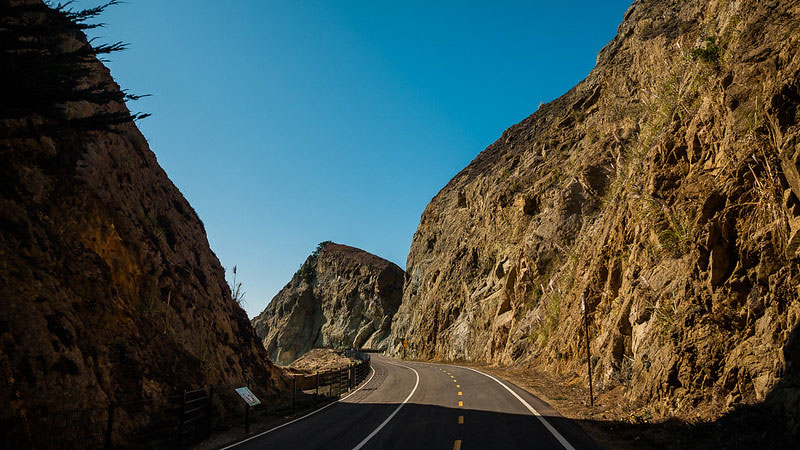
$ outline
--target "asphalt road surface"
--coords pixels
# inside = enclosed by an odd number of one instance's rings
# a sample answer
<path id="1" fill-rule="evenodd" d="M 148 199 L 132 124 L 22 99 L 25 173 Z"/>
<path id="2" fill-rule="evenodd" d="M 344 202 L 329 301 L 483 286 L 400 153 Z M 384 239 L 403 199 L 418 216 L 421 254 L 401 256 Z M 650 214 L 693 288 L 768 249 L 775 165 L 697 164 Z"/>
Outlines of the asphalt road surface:
<path id="1" fill-rule="evenodd" d="M 560 416 L 541 400 L 510 383 L 469 368 L 449 365 L 400 361 L 372 354 L 372 370 L 366 381 L 348 396 L 300 419 L 253 436 L 229 448 L 238 450 L 261 449 L 500 449 L 585 449 L 597 448 L 593 441 L 574 423 Z"/>

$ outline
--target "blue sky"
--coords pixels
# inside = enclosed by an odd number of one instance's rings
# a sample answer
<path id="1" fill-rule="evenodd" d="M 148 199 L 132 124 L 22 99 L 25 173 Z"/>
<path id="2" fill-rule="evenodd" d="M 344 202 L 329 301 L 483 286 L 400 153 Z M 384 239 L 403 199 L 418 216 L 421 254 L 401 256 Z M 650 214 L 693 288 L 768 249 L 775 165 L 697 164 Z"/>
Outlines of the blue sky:
<path id="1" fill-rule="evenodd" d="M 245 308 L 251 317 L 261 311 L 323 239 L 359 247 L 405 267 L 408 250 L 422 212 L 431 198 L 457 173 L 507 128 L 533 113 L 541 102 L 554 100 L 586 76 L 593 67 L 597 52 L 612 39 L 631 1 L 516 2 L 344 1 L 269 1 L 132 0 L 108 9 L 101 18 L 106 27 L 88 32 L 103 42 L 126 41 L 130 49 L 112 56 L 108 64 L 118 84 L 132 92 L 154 95 L 131 104 L 131 109 L 154 114 L 138 124 L 163 168 L 204 220 L 211 246 L 228 272 L 235 264 L 246 294 Z M 80 0 L 75 7 L 92 6 L 100 2 Z"/>

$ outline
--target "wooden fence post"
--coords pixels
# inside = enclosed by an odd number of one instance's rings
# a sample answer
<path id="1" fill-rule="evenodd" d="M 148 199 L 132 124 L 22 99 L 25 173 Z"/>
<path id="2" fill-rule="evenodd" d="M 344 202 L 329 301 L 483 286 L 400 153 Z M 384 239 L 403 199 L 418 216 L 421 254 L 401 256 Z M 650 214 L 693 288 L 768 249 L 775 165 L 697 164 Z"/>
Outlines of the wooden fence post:
<path id="1" fill-rule="evenodd" d="M 213 401 L 214 387 L 212 384 L 209 388 L 208 405 L 208 413 L 207 411 L 208 418 L 207 437 L 210 437 L 212 433 L 213 421 Z"/>
<path id="2" fill-rule="evenodd" d="M 177 444 L 177 448 L 180 449 L 182 445 L 183 431 L 184 424 L 185 418 L 185 410 L 186 404 L 187 392 L 185 389 L 183 392 L 180 412 L 179 419 L 178 429 Z"/>
<path id="3" fill-rule="evenodd" d="M 108 409 L 107 418 L 107 423 L 105 436 L 104 447 L 107 450 L 111 449 L 113 441 L 113 433 L 114 411 L 115 406 L 113 399 L 109 405 Z"/>
<path id="4" fill-rule="evenodd" d="M 297 376 L 292 376 L 293 391 L 292 392 L 292 414 L 294 415 L 296 412 L 296 401 L 297 381 Z"/>

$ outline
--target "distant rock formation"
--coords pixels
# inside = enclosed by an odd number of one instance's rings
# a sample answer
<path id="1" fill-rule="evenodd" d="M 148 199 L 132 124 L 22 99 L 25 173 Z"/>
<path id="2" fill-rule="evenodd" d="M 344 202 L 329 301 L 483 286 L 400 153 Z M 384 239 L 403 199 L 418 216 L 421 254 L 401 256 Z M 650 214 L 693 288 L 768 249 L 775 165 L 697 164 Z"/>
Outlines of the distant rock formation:
<path id="1" fill-rule="evenodd" d="M 4 6 L 3 24 L 28 37 L 17 42 L 38 49 L 26 54 L 30 71 L 41 80 L 23 86 L 35 90 L 49 83 L 54 90 L 64 86 L 64 61 L 74 61 L 74 72 L 86 77 L 108 92 L 65 92 L 57 105 L 26 103 L 26 92 L 15 92 L 16 105 L 3 104 L 0 120 L 0 343 L 0 419 L 27 414 L 34 418 L 37 408 L 55 407 L 61 409 L 106 406 L 110 400 L 127 401 L 172 395 L 184 388 L 249 381 L 263 396 L 285 387 L 282 371 L 271 365 L 243 310 L 233 301 L 222 267 L 209 246 L 201 220 L 158 163 L 147 142 L 133 122 L 108 71 L 89 49 L 85 35 L 60 14 L 38 1 L 18 1 Z M 5 48 L 0 58 L 5 63 L 20 56 Z M 29 98 L 55 99 L 32 91 Z M 78 50 L 87 57 L 59 54 Z M 36 63 L 51 70 L 35 71 Z M 52 64 L 38 57 L 53 57 Z M 11 42 L 4 33 L 4 45 Z"/>
<path id="2" fill-rule="evenodd" d="M 800 345 L 798 288 L 800 281 L 800 102 L 800 8 L 796 2 L 743 2 L 636 0 L 626 14 L 615 38 L 599 53 L 596 67 L 583 82 L 508 130 L 455 177 L 432 200 L 423 213 L 409 253 L 404 298 L 393 324 L 392 352 L 400 355 L 402 339 L 408 339 L 408 356 L 429 359 L 461 360 L 506 364 L 536 363 L 540 369 L 585 380 L 587 371 L 582 305 L 586 304 L 596 392 L 622 392 L 631 404 L 646 405 L 656 418 L 679 416 L 694 420 L 699 415 L 768 400 L 787 413 L 786 423 L 800 432 Z"/>
<path id="3" fill-rule="evenodd" d="M 252 320 L 256 333 L 262 340 L 271 359 L 279 364 L 287 365 L 311 349 L 317 347 L 342 348 L 349 347 L 382 348 L 386 346 L 392 318 L 401 301 L 404 273 L 397 265 L 362 250 L 344 245 L 325 242 L 307 259 L 292 279 L 271 301 L 265 310 Z"/>

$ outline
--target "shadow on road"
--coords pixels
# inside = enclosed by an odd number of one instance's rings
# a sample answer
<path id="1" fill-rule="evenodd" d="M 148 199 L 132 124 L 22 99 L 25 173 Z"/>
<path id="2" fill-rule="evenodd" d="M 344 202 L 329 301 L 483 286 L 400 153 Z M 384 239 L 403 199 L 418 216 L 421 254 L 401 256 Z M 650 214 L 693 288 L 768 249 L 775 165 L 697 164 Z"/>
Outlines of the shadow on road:
<path id="1" fill-rule="evenodd" d="M 418 448 L 453 448 L 456 440 L 461 441 L 462 448 L 545 449 L 563 449 L 563 447 L 536 417 L 528 414 L 500 413 L 460 407 L 449 407 L 412 403 L 407 403 L 363 448 L 399 449 Z M 399 403 L 350 403 L 342 402 L 321 413 L 272 432 L 236 447 L 238 449 L 272 448 L 335 449 L 351 449 L 377 428 L 398 407 Z M 545 417 L 547 421 L 561 433 L 576 449 L 593 449 L 600 448 L 573 422 L 560 417 Z"/>

